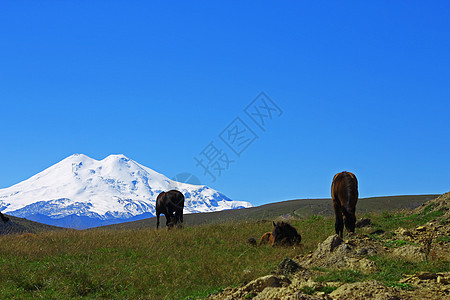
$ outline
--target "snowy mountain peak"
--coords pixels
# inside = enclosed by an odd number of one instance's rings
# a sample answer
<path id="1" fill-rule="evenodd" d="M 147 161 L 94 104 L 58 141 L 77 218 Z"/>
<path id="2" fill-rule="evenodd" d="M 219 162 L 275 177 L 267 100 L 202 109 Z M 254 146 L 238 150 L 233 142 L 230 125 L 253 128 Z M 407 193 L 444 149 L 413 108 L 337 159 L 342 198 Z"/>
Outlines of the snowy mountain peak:
<path id="1" fill-rule="evenodd" d="M 119 159 L 124 159 L 128 160 L 130 159 L 123 154 L 112 154 L 108 156 L 104 159 L 112 158 Z"/>
<path id="2" fill-rule="evenodd" d="M 48 223 L 55 223 L 60 225 L 57 220 L 75 216 L 116 223 L 141 216 L 149 217 L 154 215 L 156 196 L 162 191 L 173 189 L 178 189 L 186 196 L 185 213 L 218 211 L 219 210 L 250 207 L 251 203 L 239 201 L 233 201 L 222 194 L 206 186 L 192 185 L 174 181 L 161 174 L 134 161 L 122 154 L 111 155 L 99 161 L 82 154 L 74 154 L 24 181 L 5 189 L 0 189 L 0 209 L 7 214 L 41 221 L 44 216 Z"/>

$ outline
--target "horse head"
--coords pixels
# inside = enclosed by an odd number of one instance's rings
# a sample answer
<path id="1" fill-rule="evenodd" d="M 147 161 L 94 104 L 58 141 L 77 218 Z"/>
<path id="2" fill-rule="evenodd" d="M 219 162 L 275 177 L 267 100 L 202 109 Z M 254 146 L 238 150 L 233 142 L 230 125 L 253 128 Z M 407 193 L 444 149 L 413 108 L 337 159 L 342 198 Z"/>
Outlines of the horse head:
<path id="1" fill-rule="evenodd" d="M 273 222 L 274 228 L 272 232 L 273 238 L 273 243 L 276 244 L 287 244 L 285 245 L 299 244 L 301 240 L 301 236 L 293 226 L 288 223 L 283 221 L 276 222 L 278 223 Z"/>

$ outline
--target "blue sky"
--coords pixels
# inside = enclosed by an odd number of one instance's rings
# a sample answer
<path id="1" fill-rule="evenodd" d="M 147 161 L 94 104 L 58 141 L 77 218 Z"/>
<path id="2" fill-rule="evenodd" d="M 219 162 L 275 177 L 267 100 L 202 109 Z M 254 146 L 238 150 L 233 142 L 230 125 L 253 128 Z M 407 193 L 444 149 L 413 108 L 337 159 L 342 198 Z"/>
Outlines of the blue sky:
<path id="1" fill-rule="evenodd" d="M 329 197 L 331 181 L 335 173 L 345 170 L 354 172 L 360 181 L 360 197 L 385 195 L 443 193 L 450 190 L 450 36 L 449 1 L 394 1 L 361 2 L 300 1 L 101 1 L 2 1 L 0 8 L 0 188 L 5 188 L 26 179 L 74 153 L 82 153 L 97 159 L 120 153 L 169 177 L 184 172 L 192 173 L 202 182 L 237 200 L 247 200 L 255 205 L 291 199 Z M 217 175 L 215 181 L 197 165 L 194 157 L 200 158 L 210 142 L 232 161 L 227 168 Z M 238 157 L 220 138 L 220 134 L 232 129 L 236 117 L 257 136 Z M 243 111 L 262 91 L 283 111 L 266 118 L 263 130 Z"/>

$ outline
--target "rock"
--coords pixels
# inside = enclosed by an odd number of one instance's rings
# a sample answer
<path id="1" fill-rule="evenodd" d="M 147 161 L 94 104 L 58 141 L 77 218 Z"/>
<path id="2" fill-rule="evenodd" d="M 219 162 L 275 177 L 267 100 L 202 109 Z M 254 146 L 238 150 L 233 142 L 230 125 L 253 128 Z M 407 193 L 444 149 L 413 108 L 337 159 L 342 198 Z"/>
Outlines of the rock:
<path id="1" fill-rule="evenodd" d="M 361 248 L 357 250 L 355 254 L 359 256 L 364 256 L 368 255 L 369 251 L 369 248 L 365 247 L 363 248 Z"/>
<path id="2" fill-rule="evenodd" d="M 256 300 L 266 300 L 270 299 L 277 300 L 283 299 L 284 300 L 331 300 L 332 298 L 325 294 L 326 295 L 310 295 L 302 293 L 294 293 L 288 292 L 282 289 L 270 288 L 268 288 L 251 299 Z"/>
<path id="3" fill-rule="evenodd" d="M 336 234 L 331 236 L 330 236 L 323 242 L 319 244 L 316 250 L 313 254 L 313 257 L 317 257 L 316 258 L 325 256 L 334 251 L 337 247 L 343 243 L 344 243 L 343 239 L 339 237 L 340 236 Z"/>
<path id="4" fill-rule="evenodd" d="M 412 237 L 412 235 L 411 231 L 408 230 L 404 228 L 399 227 L 401 228 L 398 228 L 395 232 L 397 235 L 398 236 L 402 239 L 406 239 Z"/>
<path id="5" fill-rule="evenodd" d="M 434 279 L 437 278 L 437 274 L 430 272 L 418 272 L 416 275 L 419 279 L 426 280 Z"/>
<path id="6" fill-rule="evenodd" d="M 347 254 L 347 253 L 351 252 L 352 248 L 347 244 L 342 244 L 337 247 L 335 252 L 340 254 L 343 255 Z"/>
<path id="7" fill-rule="evenodd" d="M 279 265 L 276 271 L 275 272 L 276 274 L 285 275 L 292 274 L 296 272 L 300 269 L 301 269 L 301 266 L 293 260 L 287 257 L 279 264 Z"/>
<path id="8" fill-rule="evenodd" d="M 324 283 L 320 282 L 317 282 L 310 278 L 305 283 L 300 286 L 300 288 L 308 287 L 314 289 L 314 290 L 318 290 L 324 286 Z"/>
<path id="9" fill-rule="evenodd" d="M 252 244 L 250 245 L 256 246 L 257 244 L 257 242 L 255 238 L 254 237 L 250 237 L 247 241 L 247 243 Z"/>
<path id="10" fill-rule="evenodd" d="M 440 275 L 439 274 L 436 280 L 438 284 L 450 284 L 450 276 L 447 277 Z"/>
<path id="11" fill-rule="evenodd" d="M 372 234 L 381 235 L 385 233 L 385 231 L 383 230 L 380 229 L 373 231 L 369 234 Z"/>
<path id="12" fill-rule="evenodd" d="M 355 226 L 358 228 L 366 227 L 367 226 L 371 225 L 371 220 L 367 218 L 362 218 L 356 222 Z"/>
<path id="13" fill-rule="evenodd" d="M 359 256 L 372 256 L 376 254 L 377 254 L 377 250 L 375 248 L 369 247 L 363 247 L 359 249 L 357 249 L 355 254 Z"/>
<path id="14" fill-rule="evenodd" d="M 247 285 L 243 287 L 243 291 L 250 292 L 260 292 L 266 288 L 269 287 L 281 287 L 284 283 L 288 283 L 288 280 L 285 278 L 280 278 L 276 276 L 272 275 L 266 275 L 268 276 L 261 277 L 254 280 L 247 284 Z"/>
<path id="15" fill-rule="evenodd" d="M 426 227 L 424 226 L 420 226 L 416 228 L 416 231 L 422 232 L 420 231 L 426 231 Z"/>
<path id="16" fill-rule="evenodd" d="M 302 293 L 298 293 L 296 297 L 291 299 L 302 300 L 325 300 L 332 299 L 332 298 L 325 294 L 326 295 L 309 295 Z"/>
<path id="17" fill-rule="evenodd" d="M 411 261 L 416 261 L 414 262 L 422 261 L 426 259 L 426 254 L 425 254 L 420 246 L 408 245 L 404 245 L 404 246 L 397 248 L 392 251 L 392 255 L 399 258 L 404 259 Z"/>
<path id="18" fill-rule="evenodd" d="M 215 295 L 210 295 L 209 298 L 212 299 L 221 299 L 219 300 L 228 299 L 280 299 L 281 292 L 284 288 L 289 286 L 290 282 L 288 279 L 283 276 L 278 277 L 273 275 L 266 275 L 268 276 L 261 277 L 254 280 L 244 286 L 237 288 L 229 289 L 225 289 L 222 293 Z M 269 294 L 273 296 L 267 297 L 263 296 L 266 294 Z"/>
<path id="19" fill-rule="evenodd" d="M 398 291 L 393 288 L 387 287 L 381 283 L 376 281 L 367 281 L 365 282 L 360 282 L 349 284 L 345 284 L 334 291 L 329 295 L 334 299 L 370 299 L 389 300 L 400 299 Z"/>
<path id="20" fill-rule="evenodd" d="M 367 274 L 372 273 L 379 270 L 378 269 L 375 263 L 375 262 L 365 258 L 358 259 L 356 258 L 349 258 L 346 263 L 347 263 L 347 268 L 349 268 L 353 270 L 359 270 L 363 273 Z"/>
<path id="21" fill-rule="evenodd" d="M 415 277 L 415 275 L 408 275 L 404 274 L 401 276 L 405 277 L 403 279 L 399 280 L 399 283 L 405 283 L 414 281 Z"/>

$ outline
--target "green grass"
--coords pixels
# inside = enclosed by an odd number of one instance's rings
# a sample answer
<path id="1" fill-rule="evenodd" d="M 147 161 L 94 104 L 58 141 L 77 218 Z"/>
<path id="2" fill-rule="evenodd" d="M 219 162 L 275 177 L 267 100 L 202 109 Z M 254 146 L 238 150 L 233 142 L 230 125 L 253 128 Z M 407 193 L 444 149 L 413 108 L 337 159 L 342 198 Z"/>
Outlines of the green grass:
<path id="1" fill-rule="evenodd" d="M 445 209 L 441 208 L 440 210 L 432 211 L 431 210 L 433 207 L 430 203 L 430 205 L 426 207 L 422 213 L 418 214 L 411 214 L 407 215 L 403 213 L 397 213 L 383 212 L 380 216 L 376 216 L 375 220 L 372 222 L 374 230 L 381 229 L 385 231 L 395 230 L 399 227 L 412 228 L 423 225 L 435 219 L 439 219 L 441 217 L 445 214 Z"/>
<path id="2" fill-rule="evenodd" d="M 391 258 L 387 256 L 377 256 L 371 258 L 379 269 L 379 271 L 371 274 L 364 274 L 358 271 L 346 269 L 342 270 L 331 270 L 323 269 L 319 270 L 327 273 L 324 275 L 318 276 L 314 279 L 319 282 L 340 282 L 349 283 L 360 282 L 368 280 L 376 280 L 381 282 L 388 286 L 398 287 L 404 289 L 408 289 L 407 285 L 398 284 L 398 281 L 403 278 L 403 274 L 414 274 L 421 271 L 436 272 L 446 272 L 450 270 L 450 261 L 435 261 L 429 262 L 425 261 L 419 262 L 413 262 Z"/>
<path id="3" fill-rule="evenodd" d="M 431 203 L 429 204 L 423 209 L 422 214 L 425 215 L 431 212 L 437 205 L 436 203 Z"/>
<path id="4" fill-rule="evenodd" d="M 444 237 L 439 237 L 437 240 L 437 242 L 450 242 L 450 236 L 442 236 Z"/>
<path id="5" fill-rule="evenodd" d="M 317 291 L 312 287 L 306 286 L 301 288 L 300 287 L 300 292 L 305 293 L 303 294 L 311 295 L 315 293 Z"/>
<path id="6" fill-rule="evenodd" d="M 395 282 L 387 284 L 387 286 L 392 287 L 398 288 L 403 290 L 407 290 L 411 291 L 415 289 L 411 284 L 407 283 L 398 283 Z"/>
<path id="7" fill-rule="evenodd" d="M 299 291 L 305 294 L 312 295 L 317 292 L 323 292 L 327 294 L 331 293 L 332 292 L 338 288 L 334 286 L 325 286 L 317 288 L 309 287 L 310 286 L 306 286 L 301 288 L 300 287 Z"/>
<path id="8" fill-rule="evenodd" d="M 379 272 L 374 273 L 370 275 L 372 279 L 387 283 L 391 282 L 395 282 L 401 279 L 403 274 L 414 274 L 418 272 L 424 271 L 433 272 L 446 272 L 450 270 L 450 261 L 426 261 L 414 262 L 403 260 L 397 258 L 393 258 L 386 256 L 377 256 L 371 258 L 375 263 L 380 270 Z"/>
<path id="9" fill-rule="evenodd" d="M 286 257 L 293 257 L 313 251 L 317 245 L 334 232 L 334 217 L 312 216 L 308 218 L 290 221 L 302 234 L 302 244 L 298 247 L 273 247 L 269 246 L 255 247 L 248 244 L 247 239 L 252 236 L 257 239 L 265 232 L 272 230 L 272 222 L 247 222 L 243 221 L 187 227 L 181 230 L 128 229 L 118 230 L 90 230 L 84 231 L 60 230 L 25 236 L 14 235 L 0 236 L 0 298 L 22 299 L 43 298 L 91 298 L 174 299 L 194 299 L 208 296 L 230 286 L 239 286 L 261 276 L 269 274 Z M 450 269 L 449 262 L 435 262 L 412 263 L 381 257 L 372 258 L 380 269 L 378 273 L 368 275 L 352 270 L 342 270 L 338 272 L 322 269 L 326 273 L 319 280 L 351 282 L 375 279 L 390 284 L 396 284 L 403 274 L 411 274 L 417 271 L 446 271 Z M 420 215 L 382 214 L 371 216 L 372 221 L 381 228 L 388 231 L 399 226 L 410 228 L 422 224 L 426 220 L 440 216 L 441 212 L 431 211 Z M 327 287 L 326 293 L 334 288 Z M 448 241 L 443 236 L 442 241 Z"/>
<path id="10" fill-rule="evenodd" d="M 400 247 L 406 245 L 419 245 L 408 241 L 402 240 L 390 240 L 392 241 L 387 241 L 382 244 L 386 247 L 395 248 Z"/>
<path id="11" fill-rule="evenodd" d="M 271 223 L 257 222 L 249 223 L 241 222 L 191 227 L 173 231 L 151 229 L 110 231 L 102 230 L 76 231 L 60 231 L 41 233 L 34 236 L 1 236 L 0 248 L 0 298 L 67 298 L 72 297 L 89 298 L 178 299 L 203 297 L 229 286 L 236 286 L 269 273 L 287 256 L 292 257 L 314 248 L 319 240 L 311 238 L 315 235 L 315 226 L 301 229 L 306 241 L 301 247 L 273 247 L 269 246 L 255 247 L 245 243 L 250 236 L 258 237 L 273 228 Z M 300 229 L 305 223 L 323 227 L 332 220 L 311 220 L 293 221 L 294 226 Z"/>

